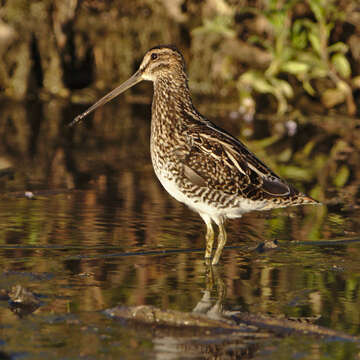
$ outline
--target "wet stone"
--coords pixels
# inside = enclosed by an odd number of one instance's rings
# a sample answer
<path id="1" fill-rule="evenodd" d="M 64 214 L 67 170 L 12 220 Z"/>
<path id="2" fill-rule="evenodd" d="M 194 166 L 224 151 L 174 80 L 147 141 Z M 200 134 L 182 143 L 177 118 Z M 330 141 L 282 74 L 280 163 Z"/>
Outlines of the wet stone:
<path id="1" fill-rule="evenodd" d="M 9 304 L 12 311 L 18 315 L 21 316 L 27 315 L 35 311 L 39 307 L 41 306 L 41 302 L 37 296 L 33 293 L 20 285 L 14 285 L 11 289 L 8 294 L 9 298 Z"/>
<path id="2" fill-rule="evenodd" d="M 279 248 L 279 244 L 277 239 L 273 240 L 266 240 L 258 245 L 255 250 L 256 251 L 260 253 L 266 252 L 267 251 L 277 249 Z"/>

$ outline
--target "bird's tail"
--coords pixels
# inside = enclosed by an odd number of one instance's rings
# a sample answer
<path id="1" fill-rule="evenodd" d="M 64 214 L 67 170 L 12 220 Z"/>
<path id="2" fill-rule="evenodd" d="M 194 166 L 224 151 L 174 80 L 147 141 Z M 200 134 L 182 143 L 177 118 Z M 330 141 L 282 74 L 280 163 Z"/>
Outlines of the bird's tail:
<path id="1" fill-rule="evenodd" d="M 299 203 L 295 205 L 309 204 L 318 205 L 323 205 L 320 202 L 302 193 L 299 193 L 297 199 L 294 201 Z"/>
<path id="2" fill-rule="evenodd" d="M 298 192 L 296 194 L 292 194 L 291 196 L 280 198 L 278 197 L 271 200 L 267 205 L 262 208 L 262 210 L 268 210 L 276 208 L 288 207 L 289 206 L 310 205 L 322 205 L 321 203 L 314 199 L 302 193 Z"/>
<path id="3" fill-rule="evenodd" d="M 321 203 L 309 196 L 301 192 L 296 189 L 291 185 L 289 185 L 290 189 L 290 195 L 285 199 L 284 199 L 290 206 L 295 205 L 293 206 L 300 205 L 321 205 Z"/>

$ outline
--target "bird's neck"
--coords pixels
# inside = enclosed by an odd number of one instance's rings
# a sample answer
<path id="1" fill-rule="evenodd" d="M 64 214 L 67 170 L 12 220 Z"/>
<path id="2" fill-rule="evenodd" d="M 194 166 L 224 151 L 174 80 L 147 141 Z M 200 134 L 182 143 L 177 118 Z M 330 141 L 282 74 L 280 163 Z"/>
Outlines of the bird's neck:
<path id="1" fill-rule="evenodd" d="M 161 77 L 160 77 L 154 81 L 154 93 L 152 105 L 152 123 L 160 123 L 164 126 L 171 126 L 175 131 L 178 126 L 182 126 L 181 122 L 184 120 L 183 112 L 190 112 L 194 110 L 194 106 L 193 106 L 190 92 L 185 74 L 177 74 Z"/>

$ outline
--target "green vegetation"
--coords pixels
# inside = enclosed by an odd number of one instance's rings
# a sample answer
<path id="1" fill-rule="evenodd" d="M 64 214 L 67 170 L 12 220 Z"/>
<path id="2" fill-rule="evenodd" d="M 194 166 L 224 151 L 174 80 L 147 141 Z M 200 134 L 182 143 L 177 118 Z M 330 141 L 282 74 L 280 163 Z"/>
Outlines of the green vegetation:
<path id="1" fill-rule="evenodd" d="M 305 2 L 294 0 L 288 1 L 273 0 L 266 2 L 262 2 L 262 8 L 245 7 L 231 8 L 226 15 L 214 17 L 211 21 L 205 17 L 203 25 L 192 32 L 193 36 L 216 34 L 224 39 L 242 37 L 245 30 L 236 33 L 235 29 L 237 25 L 233 20 L 236 14 L 245 16 L 250 16 L 254 24 L 263 24 L 246 30 L 249 34 L 245 39 L 247 43 L 262 48 L 270 59 L 264 68 L 254 63 L 238 77 L 237 87 L 241 101 L 245 101 L 255 93 L 268 94 L 274 96 L 277 102 L 277 114 L 283 114 L 288 111 L 291 100 L 295 93 L 299 93 L 299 85 L 310 97 L 318 97 L 326 108 L 331 108 L 342 103 L 346 104 L 348 114 L 354 115 L 356 111 L 353 92 L 359 86 L 360 76 L 353 73 L 349 58 L 349 46 L 343 41 L 336 40 L 336 38 L 347 37 L 345 33 L 339 35 L 339 31 L 347 21 L 347 12 L 352 8 L 342 9 L 335 0 L 309 0 Z M 332 36 L 337 25 L 337 35 Z"/>
<path id="2" fill-rule="evenodd" d="M 22 0 L 3 1 L 0 17 L 0 59 L 4 65 L 0 72 L 0 95 L 18 99 L 53 95 L 83 102 L 97 97 L 90 89 L 100 90 L 110 88 L 130 74 L 145 51 L 151 46 L 161 43 L 175 43 L 184 53 L 188 63 L 192 89 L 199 93 L 212 94 L 237 102 L 244 111 L 254 112 L 255 103 L 258 110 L 280 114 L 289 113 L 294 107 L 307 109 L 310 104 L 321 104 L 323 111 L 337 107 L 338 111 L 352 115 L 356 113 L 355 93 L 360 87 L 360 12 L 355 1 L 325 0 L 260 0 L 255 3 L 247 0 L 238 1 L 224 0 L 190 1 L 162 1 L 138 0 L 127 3 L 117 0 L 111 2 L 93 1 L 56 1 L 40 0 L 29 3 Z"/>

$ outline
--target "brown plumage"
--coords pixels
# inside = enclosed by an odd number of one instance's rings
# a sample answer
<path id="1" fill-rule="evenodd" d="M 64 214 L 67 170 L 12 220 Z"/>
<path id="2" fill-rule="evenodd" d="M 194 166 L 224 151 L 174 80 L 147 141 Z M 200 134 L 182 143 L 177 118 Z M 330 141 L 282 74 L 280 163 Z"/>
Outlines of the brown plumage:
<path id="1" fill-rule="evenodd" d="M 317 204 L 315 200 L 301 193 L 276 175 L 238 140 L 212 123 L 198 112 L 193 105 L 188 85 L 183 56 L 174 46 L 157 46 L 147 52 L 137 72 L 124 83 L 105 96 L 72 122 L 75 123 L 97 108 L 140 81 L 147 80 L 154 82 L 154 93 L 152 105 L 151 138 L 151 156 L 155 173 L 166 190 L 176 199 L 198 212 L 207 225 L 205 258 L 211 258 L 214 239 L 213 221 L 219 226 L 218 246 L 211 264 L 217 264 L 226 241 L 226 232 L 224 226 L 225 219 L 239 217 L 246 212 L 254 210 L 264 210 L 294 205 Z"/>

